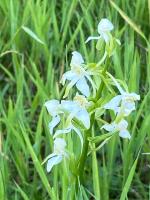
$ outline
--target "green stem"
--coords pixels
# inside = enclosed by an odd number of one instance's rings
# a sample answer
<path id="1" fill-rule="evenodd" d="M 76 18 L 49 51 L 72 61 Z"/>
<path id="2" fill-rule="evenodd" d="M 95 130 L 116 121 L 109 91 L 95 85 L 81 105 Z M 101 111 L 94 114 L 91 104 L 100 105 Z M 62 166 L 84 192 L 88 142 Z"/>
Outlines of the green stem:
<path id="1" fill-rule="evenodd" d="M 97 92 L 96 99 L 97 102 L 98 100 L 99 99 L 102 92 L 104 86 L 104 82 L 101 82 L 100 86 Z M 109 59 L 107 59 L 105 65 L 104 69 L 102 73 L 104 75 L 106 72 L 109 66 Z"/>
<path id="2" fill-rule="evenodd" d="M 83 150 L 81 156 L 79 165 L 78 169 L 78 173 L 80 181 L 81 182 L 83 182 L 83 172 L 85 163 L 87 156 L 88 149 L 89 143 L 88 138 L 91 134 L 92 128 L 94 121 L 94 112 L 91 116 L 90 124 L 91 124 L 89 129 L 85 131 L 84 137 L 84 141 Z"/>
<path id="3" fill-rule="evenodd" d="M 89 129 L 85 131 L 84 136 L 84 142 L 83 149 L 80 160 L 78 168 L 78 173 L 81 184 L 83 181 L 83 173 L 86 160 L 88 151 L 89 143 L 88 138 L 91 134 L 92 130 L 92 127 L 94 123 L 95 118 L 95 114 L 94 112 L 91 116 L 90 123 L 91 124 Z M 100 98 L 100 96 L 104 87 L 104 82 L 101 82 L 100 86 L 97 92 L 96 99 L 95 97 L 96 101 Z M 104 69 L 102 73 L 103 73 L 103 75 L 105 74 L 107 69 L 108 69 L 109 63 L 109 59 L 106 59 L 106 63 Z"/>

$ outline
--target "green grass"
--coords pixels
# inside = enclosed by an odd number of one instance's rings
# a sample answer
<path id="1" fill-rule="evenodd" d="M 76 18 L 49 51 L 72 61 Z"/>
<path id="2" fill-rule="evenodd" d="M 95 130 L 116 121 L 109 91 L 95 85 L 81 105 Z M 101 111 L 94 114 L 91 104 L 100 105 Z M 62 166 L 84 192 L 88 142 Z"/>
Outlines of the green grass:
<path id="1" fill-rule="evenodd" d="M 116 5 L 106 0 L 97 1 L 99 0 L 84 1 L 74 0 L 70 1 L 42 0 L 1 0 L 0 3 L 0 200 L 33 200 L 60 199 L 64 200 L 83 199 L 95 199 L 100 200 L 119 199 L 123 200 L 132 199 L 146 200 L 150 199 L 150 155 L 143 154 L 141 153 L 150 152 L 150 95 L 149 89 L 150 81 L 150 48 L 149 44 L 150 4 L 150 0 L 138 0 L 134 1 L 126 0 L 118 0 L 114 1 Z M 50 174 L 47 174 L 45 166 L 41 164 L 43 160 L 52 150 L 52 140 L 47 126 L 49 119 L 43 106 L 44 102 L 49 99 L 62 97 L 63 91 L 62 86 L 58 83 L 64 71 L 69 68 L 70 57 L 73 50 L 77 50 L 82 53 L 88 61 L 98 61 L 99 56 L 95 48 L 95 43 L 84 44 L 84 42 L 89 35 L 97 34 L 97 24 L 102 17 L 107 17 L 112 21 L 115 26 L 115 34 L 121 41 L 122 45 L 113 56 L 113 63 L 110 70 L 116 77 L 125 81 L 131 91 L 141 94 L 141 100 L 138 104 L 138 109 L 129 118 L 130 131 L 132 134 L 132 138 L 130 142 L 121 140 L 117 137 L 114 137 L 105 144 L 100 150 L 88 157 L 83 177 L 85 177 L 83 185 L 78 184 L 79 192 L 75 195 L 74 175 L 70 173 L 66 162 L 60 167 L 54 168 Z M 80 144 L 76 137 L 68 137 L 69 148 L 72 149 Z M 92 135 L 97 135 L 101 132 L 97 125 L 96 132 Z M 71 163 L 72 169 L 75 163 Z"/>

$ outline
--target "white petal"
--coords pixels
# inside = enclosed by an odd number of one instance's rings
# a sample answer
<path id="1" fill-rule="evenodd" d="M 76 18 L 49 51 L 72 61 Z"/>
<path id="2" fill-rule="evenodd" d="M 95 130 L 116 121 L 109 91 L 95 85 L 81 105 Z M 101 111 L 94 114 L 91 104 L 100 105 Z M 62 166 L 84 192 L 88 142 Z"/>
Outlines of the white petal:
<path id="1" fill-rule="evenodd" d="M 106 32 L 101 32 L 101 36 L 107 44 L 107 41 L 108 43 L 110 39 L 110 35 Z"/>
<path id="2" fill-rule="evenodd" d="M 47 165 L 47 172 L 50 172 L 53 166 L 59 164 L 62 160 L 62 156 L 60 155 L 58 156 L 56 156 L 49 159 Z"/>
<path id="3" fill-rule="evenodd" d="M 75 116 L 79 121 L 81 121 L 86 128 L 87 129 L 91 128 L 90 127 L 90 119 L 89 114 L 85 109 L 81 109 Z"/>
<path id="4" fill-rule="evenodd" d="M 49 126 L 50 132 L 52 135 L 53 133 L 53 129 L 57 126 L 60 121 L 60 116 L 56 115 L 58 116 L 53 117 L 51 122 L 50 122 L 48 126 Z"/>
<path id="5" fill-rule="evenodd" d="M 89 97 L 90 96 L 90 92 L 89 87 L 84 77 L 80 79 L 79 79 L 77 83 L 76 82 L 76 86 L 78 89 L 84 96 Z"/>
<path id="6" fill-rule="evenodd" d="M 116 127 L 116 124 L 114 123 L 110 124 L 106 124 L 101 127 L 101 130 L 103 127 L 106 131 L 111 132 L 115 131 Z"/>
<path id="7" fill-rule="evenodd" d="M 127 138 L 130 139 L 131 137 L 130 132 L 129 134 L 128 130 L 123 130 L 119 132 L 119 136 L 123 138 Z"/>
<path id="8" fill-rule="evenodd" d="M 56 153 L 51 153 L 53 154 L 50 154 L 46 157 L 42 163 L 42 165 L 46 162 L 48 162 L 46 161 L 53 157 L 58 155 L 54 154 Z"/>
<path id="9" fill-rule="evenodd" d="M 128 125 L 128 122 L 126 120 L 122 119 L 117 125 L 117 129 L 121 131 L 122 130 L 123 130 L 127 129 Z"/>
<path id="10" fill-rule="evenodd" d="M 72 55 L 71 64 L 70 64 L 72 67 L 79 66 L 84 63 L 83 57 L 82 56 L 79 52 L 75 51 L 71 53 L 73 54 Z"/>
<path id="11" fill-rule="evenodd" d="M 135 93 L 129 93 L 128 96 L 129 94 L 129 98 L 133 98 L 134 101 L 140 100 L 140 95 L 138 95 Z"/>
<path id="12" fill-rule="evenodd" d="M 76 77 L 67 85 L 64 96 L 62 97 L 65 98 L 68 96 L 70 90 L 76 83 L 79 79 L 79 77 Z"/>
<path id="13" fill-rule="evenodd" d="M 77 102 L 69 100 L 63 100 L 61 101 L 62 109 L 63 109 L 70 113 L 73 112 L 73 113 L 76 112 L 74 113 L 78 112 L 78 111 L 80 108 Z"/>
<path id="14" fill-rule="evenodd" d="M 64 85 L 66 81 L 67 80 L 71 80 L 75 78 L 76 76 L 76 75 L 73 71 L 69 70 L 71 71 L 66 71 L 68 72 L 64 73 L 60 82 Z"/>
<path id="15" fill-rule="evenodd" d="M 59 104 L 60 104 L 58 100 L 50 100 L 44 103 L 46 104 L 44 104 L 46 107 L 50 115 L 54 116 L 58 114 L 58 111 L 57 111 Z"/>
<path id="16" fill-rule="evenodd" d="M 91 40 L 97 40 L 101 38 L 101 36 L 90 36 L 90 38 L 89 36 L 85 42 L 86 43 L 90 41 Z"/>
<path id="17" fill-rule="evenodd" d="M 98 25 L 98 32 L 101 36 L 101 33 L 106 31 L 109 32 L 112 30 L 113 30 L 114 26 L 113 25 L 107 18 L 103 18 L 103 20 L 102 18 Z"/>
<path id="18" fill-rule="evenodd" d="M 56 152 L 56 150 L 61 150 L 62 151 L 63 150 L 64 152 L 66 145 L 66 141 L 62 138 L 56 138 L 54 141 L 54 152 Z"/>
<path id="19" fill-rule="evenodd" d="M 130 102 L 126 101 L 127 102 L 123 102 L 122 104 L 124 115 L 124 116 L 128 116 L 134 109 L 135 111 L 135 103 L 134 102 Z"/>
<path id="20" fill-rule="evenodd" d="M 105 109 L 110 109 L 114 111 L 116 114 L 118 112 L 118 108 L 121 102 L 122 96 L 120 95 L 118 95 L 113 98 L 106 104 L 104 106 Z"/>
<path id="21" fill-rule="evenodd" d="M 80 139 L 81 145 L 81 150 L 82 152 L 83 144 L 83 138 L 81 133 L 80 130 L 73 126 L 72 125 L 72 129 L 76 132 Z"/>
<path id="22" fill-rule="evenodd" d="M 66 134 L 70 132 L 71 132 L 71 128 L 70 127 L 65 129 L 59 130 L 58 129 L 55 133 L 53 138 L 55 138 L 59 135 L 62 134 Z"/>
<path id="23" fill-rule="evenodd" d="M 93 90 L 93 95 L 95 98 L 96 94 L 96 89 L 97 89 L 96 85 L 89 75 L 86 75 L 87 80 L 88 79 L 92 86 Z"/>

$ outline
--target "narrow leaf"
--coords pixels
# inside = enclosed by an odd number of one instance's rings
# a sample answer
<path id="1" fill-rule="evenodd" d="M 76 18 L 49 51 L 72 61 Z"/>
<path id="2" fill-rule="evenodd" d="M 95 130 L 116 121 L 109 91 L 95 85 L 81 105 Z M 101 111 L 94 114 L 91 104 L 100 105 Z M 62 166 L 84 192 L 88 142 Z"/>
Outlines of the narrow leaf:
<path id="1" fill-rule="evenodd" d="M 130 171 L 127 179 L 125 184 L 123 188 L 123 190 L 121 194 L 120 200 L 126 200 L 127 194 L 129 190 L 133 177 L 134 176 L 137 163 L 139 155 L 140 152 L 139 152 L 137 157 L 133 164 L 133 165 Z"/>
<path id="2" fill-rule="evenodd" d="M 44 44 L 44 42 L 40 39 L 39 38 L 33 31 L 30 31 L 32 30 L 27 27 L 23 26 L 22 25 L 22 29 L 30 36 L 39 43 L 42 44 Z"/>
<path id="3" fill-rule="evenodd" d="M 136 24 L 122 11 L 114 2 L 115 1 L 110 0 L 111 5 L 115 8 L 126 22 L 140 35 L 146 40 L 147 43 L 147 40 L 144 34 Z"/>

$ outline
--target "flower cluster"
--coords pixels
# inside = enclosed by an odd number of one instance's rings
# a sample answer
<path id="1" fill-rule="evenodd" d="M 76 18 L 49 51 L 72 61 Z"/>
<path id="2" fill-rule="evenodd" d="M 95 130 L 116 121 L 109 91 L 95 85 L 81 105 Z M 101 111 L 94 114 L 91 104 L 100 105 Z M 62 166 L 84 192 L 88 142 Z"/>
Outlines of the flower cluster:
<path id="1" fill-rule="evenodd" d="M 124 118 L 128 116 L 131 112 L 135 110 L 135 101 L 140 100 L 140 95 L 138 95 L 135 93 L 130 93 L 126 91 L 124 91 L 116 80 L 112 75 L 108 73 L 110 77 L 118 89 L 120 93 L 120 95 L 118 95 L 112 98 L 108 103 L 104 105 L 104 108 L 107 109 L 113 110 L 116 116 L 116 119 L 110 124 L 106 124 L 101 127 L 110 132 L 120 131 L 119 132 L 119 136 L 123 138 L 127 138 L 130 139 L 131 137 L 131 136 L 128 130 L 127 131 L 128 123 Z"/>
<path id="2" fill-rule="evenodd" d="M 88 130 L 91 126 L 90 120 L 91 114 L 91 107 L 96 105 L 94 100 L 92 101 L 91 99 L 97 99 L 97 91 L 100 86 L 95 81 L 96 77 L 100 78 L 103 70 L 102 63 L 111 56 L 114 50 L 111 45 L 116 41 L 120 46 L 120 41 L 112 36 L 111 32 L 114 28 L 113 24 L 107 19 L 102 19 L 98 25 L 98 33 L 101 35 L 96 37 L 91 36 L 85 41 L 87 42 L 94 39 L 98 40 L 98 43 L 105 42 L 105 49 L 104 54 L 102 58 L 99 62 L 92 65 L 86 64 L 81 54 L 76 51 L 72 52 L 72 56 L 70 66 L 71 66 L 71 70 L 64 73 L 61 79 L 62 86 L 66 86 L 65 91 L 63 98 L 68 97 L 70 91 L 74 86 L 77 88 L 78 92 L 72 100 L 62 100 L 60 101 L 55 99 L 47 101 L 45 104 L 46 108 L 52 119 L 49 123 L 49 127 L 50 133 L 54 140 L 54 148 L 53 153 L 46 158 L 44 162 L 47 161 L 47 171 L 50 172 L 53 166 L 59 164 L 64 158 L 69 159 L 69 154 L 66 150 L 66 145 L 65 137 L 62 138 L 62 135 L 67 134 L 73 132 L 77 134 L 81 142 L 81 151 L 83 147 L 84 139 L 83 130 Z M 119 132 L 120 137 L 126 138 L 130 139 L 130 134 L 127 129 L 128 123 L 125 119 L 135 108 L 135 101 L 140 100 L 140 96 L 134 93 L 130 93 L 127 91 L 123 90 L 117 81 L 110 73 L 106 72 L 105 75 L 108 76 L 118 89 L 120 94 L 114 97 L 106 104 L 102 108 L 112 110 L 116 116 L 114 121 L 110 124 L 106 123 L 101 128 L 112 133 Z M 94 109 L 98 109 L 98 106 Z M 102 83 L 102 79 L 100 83 Z"/>

